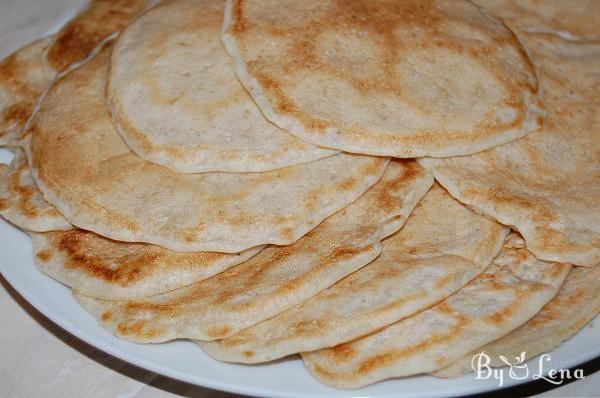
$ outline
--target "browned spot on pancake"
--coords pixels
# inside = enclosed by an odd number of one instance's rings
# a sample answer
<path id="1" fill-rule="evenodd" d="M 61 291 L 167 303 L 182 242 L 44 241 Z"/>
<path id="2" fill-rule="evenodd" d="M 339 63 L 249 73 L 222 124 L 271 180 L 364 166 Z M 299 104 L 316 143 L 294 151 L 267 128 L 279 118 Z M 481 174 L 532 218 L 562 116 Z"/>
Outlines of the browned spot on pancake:
<path id="1" fill-rule="evenodd" d="M 489 188 L 487 192 L 487 198 L 494 203 L 498 205 L 515 207 L 515 206 L 532 211 L 531 219 L 542 221 L 551 221 L 557 218 L 554 211 L 546 207 L 543 203 L 537 202 L 518 196 L 502 185 Z"/>
<path id="2" fill-rule="evenodd" d="M 355 247 L 337 247 L 327 256 L 325 261 L 323 261 L 323 266 L 329 266 L 335 261 L 340 261 L 346 259 L 351 258 L 360 254 L 365 253 L 371 250 L 373 246 L 369 245 L 362 247 L 357 248 Z"/>
<path id="3" fill-rule="evenodd" d="M 232 331 L 230 327 L 226 325 L 216 326 L 218 325 L 211 325 L 206 328 L 206 334 L 209 338 L 214 339 L 219 339 L 226 338 Z"/>
<path id="4" fill-rule="evenodd" d="M 376 309 L 375 311 L 372 311 L 372 314 L 383 314 L 389 311 L 394 311 L 400 308 L 407 303 L 409 303 L 427 296 L 430 293 L 426 291 L 420 291 L 420 292 L 412 294 L 400 299 L 394 301 Z M 373 285 L 377 285 L 374 282 Z"/>
<path id="5" fill-rule="evenodd" d="M 46 250 L 42 250 L 36 254 L 36 256 L 40 261 L 47 262 L 52 258 L 52 253 Z"/>
<path id="6" fill-rule="evenodd" d="M 188 232 L 184 232 L 183 236 L 185 241 L 190 243 L 196 241 L 197 237 L 197 233 L 194 231 L 186 231 Z"/>
<path id="7" fill-rule="evenodd" d="M 149 322 L 142 320 L 138 320 L 130 324 L 117 324 L 117 331 L 120 335 L 127 336 L 131 336 L 137 338 L 135 339 L 148 340 L 154 339 L 159 336 L 159 332 L 151 326 Z"/>
<path id="8" fill-rule="evenodd" d="M 243 15 L 243 8 L 240 0 L 234 0 L 231 5 L 232 9 L 232 14 L 234 23 L 233 26 L 233 30 L 237 33 L 242 33 L 247 30 L 247 22 Z"/>
<path id="9" fill-rule="evenodd" d="M 109 320 L 111 317 L 111 313 L 108 311 L 104 311 L 101 316 L 101 320 L 105 322 Z"/>
<path id="10" fill-rule="evenodd" d="M 536 122 L 538 125 L 538 126 L 542 127 L 544 123 L 544 118 L 541 116 L 537 116 L 536 118 Z"/>
<path id="11" fill-rule="evenodd" d="M 29 102 L 22 101 L 13 104 L 4 109 L 2 113 L 2 117 L 4 121 L 10 124 L 15 123 L 21 124 L 25 123 L 31 114 L 34 104 Z"/>
<path id="12" fill-rule="evenodd" d="M 48 62 L 58 71 L 62 71 L 72 63 L 84 59 L 90 51 L 98 45 L 103 38 L 98 35 L 93 33 L 87 32 L 84 26 L 75 24 L 71 24 L 66 31 L 62 32 L 50 49 L 48 53 Z"/>
<path id="13" fill-rule="evenodd" d="M 357 180 L 354 178 L 350 177 L 350 178 L 344 180 L 338 184 L 339 188 L 343 189 L 344 190 L 350 190 L 357 186 Z"/>
<path id="14" fill-rule="evenodd" d="M 125 301 L 122 309 L 124 314 L 133 315 L 134 317 L 137 313 L 146 312 L 149 314 L 156 313 L 161 313 L 160 317 L 161 316 L 165 316 L 174 317 L 179 313 L 180 309 L 180 303 L 176 302 L 163 304 L 159 303 L 155 303 L 148 301 Z"/>
<path id="15" fill-rule="evenodd" d="M 290 242 L 293 240 L 293 229 L 289 227 L 285 227 L 281 232 L 281 235 L 284 240 Z"/>
<path id="16" fill-rule="evenodd" d="M 23 173 L 27 168 L 27 164 L 23 163 L 20 167 L 8 176 L 8 189 L 9 191 L 17 201 L 16 208 L 22 215 L 28 218 L 34 218 L 40 215 L 37 206 L 32 201 L 32 199 L 36 193 L 34 189 L 30 187 L 22 185 L 20 180 Z"/>
<path id="17" fill-rule="evenodd" d="M 325 319 L 310 319 L 308 320 L 303 320 L 295 323 L 293 327 L 292 333 L 292 337 L 295 336 L 305 335 L 307 334 L 322 333 L 323 329 L 327 323 Z"/>
<path id="18" fill-rule="evenodd" d="M 0 211 L 3 211 L 7 209 L 8 208 L 8 204 L 6 200 L 4 199 L 0 199 Z"/>
<path id="19" fill-rule="evenodd" d="M 146 3 L 144 0 L 96 0 L 91 2 L 89 7 L 63 28 L 59 32 L 55 41 L 48 51 L 47 60 L 56 71 L 61 71 L 73 63 L 82 60 L 109 35 L 124 28 L 137 13 L 142 10 Z"/>
<path id="20" fill-rule="evenodd" d="M 554 299 L 539 312 L 535 317 L 528 321 L 527 327 L 533 329 L 546 324 L 563 317 L 565 312 L 580 305 L 587 298 L 583 291 L 579 290 L 568 296 L 561 296 Z"/>
<path id="21" fill-rule="evenodd" d="M 383 211 L 387 212 L 400 207 L 403 200 L 393 193 L 397 192 L 404 185 L 416 179 L 418 175 L 423 173 L 423 170 L 413 160 L 403 162 L 405 166 L 403 174 L 387 182 L 383 188 L 379 192 L 377 198 L 377 202 L 379 206 Z"/>
<path id="22" fill-rule="evenodd" d="M 352 347 L 352 342 L 347 344 L 341 344 L 330 349 L 333 354 L 338 361 L 342 363 L 352 360 L 358 353 Z"/>
<path id="23" fill-rule="evenodd" d="M 334 374 L 321 366 L 322 365 L 317 364 L 313 364 L 313 371 L 317 374 L 326 379 L 332 379 L 336 378 Z"/>
<path id="24" fill-rule="evenodd" d="M 455 338 L 466 325 L 468 321 L 462 318 L 456 318 L 457 324 L 450 330 L 442 334 L 435 335 L 428 339 L 417 344 L 401 349 L 391 349 L 388 351 L 374 356 L 362 362 L 355 371 L 355 373 L 362 374 L 370 373 L 380 368 L 387 366 L 400 360 L 431 349 Z"/>
<path id="25" fill-rule="evenodd" d="M 104 253 L 100 251 L 99 255 L 94 254 L 94 250 L 89 250 L 89 239 L 94 239 L 91 233 L 75 229 L 69 231 L 61 232 L 56 236 L 58 249 L 67 256 L 65 264 L 67 269 L 77 269 L 96 278 L 124 286 L 139 282 L 150 274 L 156 265 L 159 256 L 155 251 L 145 250 L 146 244 L 137 244 L 140 249 L 138 255 L 126 254 L 122 256 L 111 257 L 109 253 Z"/>
<path id="26" fill-rule="evenodd" d="M 252 351 L 244 351 L 243 354 L 245 357 L 250 358 L 250 357 L 254 356 L 254 352 Z"/>

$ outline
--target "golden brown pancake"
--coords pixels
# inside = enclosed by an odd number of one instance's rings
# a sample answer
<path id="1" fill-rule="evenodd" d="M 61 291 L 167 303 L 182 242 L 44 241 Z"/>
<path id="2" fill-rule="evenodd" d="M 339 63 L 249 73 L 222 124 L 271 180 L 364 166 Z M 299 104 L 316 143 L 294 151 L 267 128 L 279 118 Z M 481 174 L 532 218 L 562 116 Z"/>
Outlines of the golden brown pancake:
<path id="1" fill-rule="evenodd" d="M 119 31 L 129 23 L 134 16 L 151 2 L 145 0 L 92 0 L 87 7 L 70 21 L 56 34 L 32 43 L 18 50 L 0 63 L 0 146 L 16 146 L 15 140 L 33 111 L 38 99 L 47 88 L 51 81 L 70 66 L 84 60 L 101 42 L 114 33 Z"/>
<path id="2" fill-rule="evenodd" d="M 233 59 L 237 74 L 263 112 L 272 122 L 311 143 L 350 152 L 399 157 L 464 155 L 488 149 L 523 136 L 540 127 L 543 119 L 535 71 L 526 51 L 514 35 L 501 21 L 466 0 L 326 0 L 322 1 L 288 0 L 275 2 L 266 0 L 228 0 L 222 37 L 225 47 Z"/>
<path id="3" fill-rule="evenodd" d="M 113 126 L 104 99 L 105 73 L 110 51 L 106 49 L 88 63 L 68 74 L 50 89 L 26 132 L 27 137 L 25 145 L 34 179 L 47 200 L 57 208 L 72 224 L 115 240 L 152 243 L 182 252 L 209 251 L 234 253 L 263 244 L 291 244 L 311 230 L 327 217 L 354 201 L 381 177 L 389 161 L 385 158 L 346 154 L 338 154 L 312 162 L 263 173 L 214 173 L 180 174 L 142 159 L 130 151 Z"/>

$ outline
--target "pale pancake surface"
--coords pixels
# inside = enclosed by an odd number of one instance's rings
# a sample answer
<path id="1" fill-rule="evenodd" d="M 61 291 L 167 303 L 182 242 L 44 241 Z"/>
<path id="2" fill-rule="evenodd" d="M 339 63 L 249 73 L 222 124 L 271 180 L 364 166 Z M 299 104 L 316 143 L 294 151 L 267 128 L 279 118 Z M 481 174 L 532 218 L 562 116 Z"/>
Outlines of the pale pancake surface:
<path id="1" fill-rule="evenodd" d="M 600 90 L 600 42 L 584 41 L 569 41 L 554 35 L 521 33 L 520 37 L 532 52 L 532 57 L 541 70 L 541 84 L 548 115 L 543 128 L 521 139 L 475 155 L 445 159 L 423 158 L 419 162 L 434 174 L 435 178 L 457 199 L 478 211 L 496 219 L 503 224 L 515 227 L 525 238 L 528 247 L 538 258 L 592 267 L 600 263 L 600 105 L 597 95 Z"/>
<path id="2" fill-rule="evenodd" d="M 225 47 L 233 58 L 238 77 L 270 120 L 306 141 L 350 152 L 399 157 L 452 156 L 478 152 L 526 135 L 540 126 L 543 118 L 535 71 L 525 50 L 510 30 L 499 20 L 466 0 L 393 0 L 323 1 L 289 0 L 274 2 L 267 0 L 228 0 L 222 37 Z"/>
<path id="3" fill-rule="evenodd" d="M 501 249 L 508 229 L 469 210 L 460 204 L 436 184 L 428 193 L 411 215 L 402 229 L 382 242 L 382 254 L 374 261 L 303 303 L 268 320 L 246 329 L 226 339 L 213 342 L 201 343 L 201 347 L 211 356 L 224 361 L 250 363 L 264 362 L 300 352 L 311 351 L 336 345 L 358 338 L 420 311 L 449 296 L 485 270 Z"/>
<path id="4" fill-rule="evenodd" d="M 26 230 L 40 232 L 62 230 L 70 230 L 72 226 L 56 209 L 46 201 L 36 185 L 30 173 L 25 155 L 21 150 L 17 150 L 11 163 L 5 173 L 0 173 L 0 215 L 15 225 Z"/>
<path id="5" fill-rule="evenodd" d="M 523 325 L 507 335 L 481 348 L 448 366 L 433 373 L 436 377 L 456 377 L 464 373 L 474 371 L 471 362 L 474 355 L 484 352 L 492 359 L 488 366 L 497 367 L 508 366 L 499 357 L 503 356 L 514 365 L 519 365 L 525 360 L 550 351 L 556 347 L 576 333 L 600 313 L 600 267 L 587 268 L 577 267 L 570 272 L 559 292 L 537 315 Z"/>
<path id="6" fill-rule="evenodd" d="M 412 161 L 403 163 L 395 161 L 390 164 L 382 179 L 355 202 L 327 219 L 316 228 L 292 245 L 266 248 L 250 260 L 209 279 L 179 290 L 141 300 L 111 302 L 92 299 L 76 294 L 77 301 L 95 315 L 104 327 L 123 338 L 141 342 L 160 342 L 183 337 L 201 340 L 212 340 L 226 338 L 241 330 L 271 317 L 306 300 L 375 259 L 381 252 L 381 240 L 401 228 L 411 212 L 433 183 L 433 179 Z"/>
<path id="7" fill-rule="evenodd" d="M 42 233 L 31 233 L 36 264 L 41 271 L 83 294 L 92 297 L 110 300 L 120 300 L 141 298 L 170 291 L 195 283 L 213 276 L 249 259 L 260 251 L 264 246 L 256 247 L 237 254 L 229 254 L 209 252 L 184 253 L 171 251 L 160 246 L 141 243 L 130 243 L 114 241 L 84 230 L 75 229 L 68 231 L 61 231 Z"/>
<path id="8" fill-rule="evenodd" d="M 116 240 L 157 244 L 176 251 L 213 251 L 234 253 L 265 243 L 290 244 L 311 230 L 324 219 L 354 201 L 381 177 L 390 159 L 358 155 L 338 154 L 312 162 L 264 173 L 214 173 L 180 174 L 142 159 L 130 151 L 113 127 L 104 100 L 104 78 L 109 53 L 107 48 L 88 63 L 68 74 L 50 89 L 26 132 L 27 138 L 24 142 L 34 179 L 46 198 L 74 225 Z"/>
<path id="9" fill-rule="evenodd" d="M 73 64 L 83 60 L 107 37 L 125 27 L 135 15 L 151 2 L 144 0 L 93 0 L 56 34 L 27 45 L 0 62 L 0 145 L 14 146 L 21 130 L 32 113 L 39 98 L 57 75 Z"/>
<path id="10" fill-rule="evenodd" d="M 141 157 L 179 172 L 190 173 L 215 171 L 236 172 L 260 172 L 308 162 L 335 154 L 334 150 L 319 147 L 304 142 L 268 121 L 236 78 L 230 58 L 221 44 L 219 35 L 226 1 L 200 0 L 181 0 L 159 6 L 146 13 L 125 29 L 119 38 L 112 53 L 107 88 L 108 101 L 116 128 L 130 148 Z"/>
<path id="11" fill-rule="evenodd" d="M 513 29 L 522 31 L 558 34 L 573 39 L 600 39 L 600 2 L 596 0 L 513 0 L 473 0 L 474 3 L 483 7 L 488 11 L 500 17 Z"/>
<path id="12" fill-rule="evenodd" d="M 566 264 L 542 262 L 525 249 L 525 243 L 517 233 L 511 233 L 507 238 L 500 254 L 486 271 L 452 296 L 428 309 L 360 339 L 331 348 L 302 354 L 305 363 L 312 374 L 322 382 L 339 388 L 356 388 L 389 378 L 413 375 L 433 371 L 443 367 L 484 345 L 505 335 L 531 318 L 558 292 L 571 267 Z"/>

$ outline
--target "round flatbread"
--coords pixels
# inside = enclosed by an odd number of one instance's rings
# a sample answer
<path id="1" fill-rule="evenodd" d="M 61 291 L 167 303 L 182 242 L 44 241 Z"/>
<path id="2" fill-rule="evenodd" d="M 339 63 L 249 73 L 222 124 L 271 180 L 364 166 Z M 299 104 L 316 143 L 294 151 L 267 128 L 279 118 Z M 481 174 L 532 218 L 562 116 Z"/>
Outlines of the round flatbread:
<path id="1" fill-rule="evenodd" d="M 105 238 L 91 232 L 78 229 L 30 234 L 33 243 L 34 257 L 36 264 L 41 271 L 86 296 L 109 300 L 137 299 L 171 291 L 207 279 L 249 259 L 264 248 L 261 246 L 233 254 L 206 252 L 186 253 L 174 252 L 156 245 L 120 242 Z"/>
<path id="2" fill-rule="evenodd" d="M 222 41 L 233 59 L 238 76 L 267 117 L 277 125 L 312 143 L 350 152 L 402 157 L 463 155 L 484 150 L 523 136 L 540 127 L 543 120 L 534 68 L 525 50 L 510 30 L 498 19 L 487 14 L 480 8 L 465 0 L 392 0 L 324 1 L 288 0 L 275 2 L 266 0 L 230 0 L 227 4 Z"/>
<path id="3" fill-rule="evenodd" d="M 484 152 L 468 156 L 444 159 L 424 158 L 419 160 L 454 197 L 478 211 L 518 230 L 526 240 L 528 247 L 538 258 L 592 267 L 600 263 L 600 149 L 600 108 L 597 103 L 600 89 L 600 42 L 566 40 L 555 35 L 520 33 L 520 37 L 532 52 L 532 57 L 540 70 L 541 84 L 548 115 L 543 128 L 521 139 Z"/>
<path id="4" fill-rule="evenodd" d="M 104 40 L 127 25 L 136 14 L 154 2 L 151 0 L 92 0 L 87 6 L 54 35 L 28 44 L 0 62 L 0 146 L 17 146 L 17 139 L 24 125 L 33 112 L 38 99 L 56 76 L 72 65 L 83 60 Z"/>
<path id="5" fill-rule="evenodd" d="M 551 263 L 538 260 L 526 249 L 523 239 L 516 233 L 511 233 L 507 238 L 500 254 L 486 271 L 452 296 L 428 309 L 357 340 L 334 347 L 302 354 L 305 363 L 312 374 L 324 383 L 342 388 L 356 388 L 389 378 L 413 375 L 440 369 L 478 348 L 507 334 L 534 316 L 549 301 L 556 295 L 571 268 L 569 264 Z"/>
<path id="6" fill-rule="evenodd" d="M 25 145 L 34 179 L 46 198 L 74 225 L 116 240 L 153 243 L 177 251 L 213 251 L 234 253 L 266 243 L 290 244 L 311 230 L 324 219 L 354 201 L 381 177 L 390 159 L 346 154 L 338 154 L 313 162 L 264 173 L 226 173 L 180 174 L 142 159 L 130 151 L 113 127 L 104 100 L 104 78 L 109 52 L 105 50 L 95 58 L 59 81 L 48 93 L 26 134 Z"/>
<path id="7" fill-rule="evenodd" d="M 5 172 L 0 174 L 0 215 L 7 220 L 19 227 L 29 231 L 43 232 L 47 231 L 68 230 L 74 227 L 59 213 L 57 209 L 47 202 L 37 187 L 30 173 L 25 154 L 21 150 L 17 150 L 15 156 Z"/>
<path id="8" fill-rule="evenodd" d="M 336 151 L 308 144 L 274 125 L 265 118 L 235 76 L 231 61 L 221 44 L 219 34 L 223 18 L 224 0 L 182 0 L 161 5 L 142 15 L 120 35 L 112 54 L 107 85 L 107 98 L 116 129 L 134 152 L 143 158 L 179 172 L 192 173 L 215 171 L 234 172 L 260 172 L 312 161 L 337 153 Z"/>
<path id="9" fill-rule="evenodd" d="M 369 264 L 301 304 L 274 317 L 250 327 L 226 339 L 200 344 L 204 351 L 216 359 L 231 362 L 256 363 L 269 361 L 292 354 L 334 346 L 363 336 L 434 305 L 461 288 L 485 269 L 501 249 L 508 229 L 473 212 L 461 205 L 439 186 L 435 185 L 416 208 L 402 229 L 382 242 L 382 254 Z"/>
<path id="10" fill-rule="evenodd" d="M 160 342 L 183 337 L 201 340 L 222 339 L 273 316 L 306 300 L 375 259 L 381 253 L 381 240 L 395 232 L 403 226 L 408 216 L 433 183 L 433 179 L 412 161 L 404 163 L 392 162 L 381 179 L 354 203 L 328 218 L 317 227 L 292 245 L 268 247 L 248 261 L 209 279 L 172 292 L 139 300 L 112 302 L 97 300 L 76 294 L 76 300 L 101 321 L 103 326 L 120 337 L 140 342 Z"/>
<path id="11" fill-rule="evenodd" d="M 472 360 L 475 355 L 485 352 L 490 358 L 489 366 L 496 367 L 507 366 L 506 360 L 515 365 L 520 365 L 525 361 L 536 356 L 550 351 L 575 334 L 580 330 L 600 313 L 600 267 L 587 268 L 583 267 L 577 267 L 572 269 L 557 295 L 545 305 L 539 313 L 520 327 L 503 337 L 486 345 L 432 374 L 437 377 L 447 378 L 454 377 L 473 371 Z"/>

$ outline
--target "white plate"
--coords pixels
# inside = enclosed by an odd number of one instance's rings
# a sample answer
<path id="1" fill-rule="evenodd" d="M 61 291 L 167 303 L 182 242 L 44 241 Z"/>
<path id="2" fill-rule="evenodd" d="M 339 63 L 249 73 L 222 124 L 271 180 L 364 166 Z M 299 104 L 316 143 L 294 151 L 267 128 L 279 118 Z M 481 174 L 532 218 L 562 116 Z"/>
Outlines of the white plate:
<path id="1" fill-rule="evenodd" d="M 386 381 L 359 390 L 337 390 L 320 384 L 308 373 L 299 357 L 281 360 L 271 364 L 250 366 L 227 364 L 213 360 L 202 352 L 198 346 L 188 341 L 178 341 L 156 345 L 142 345 L 119 340 L 99 326 L 94 318 L 83 310 L 74 300 L 69 289 L 38 271 L 33 262 L 31 244 L 28 236 L 0 218 L 0 272 L 11 285 L 33 306 L 51 320 L 72 334 L 103 351 L 140 367 L 186 382 L 220 390 L 256 396 L 297 397 L 332 397 L 355 396 L 390 397 L 439 397 L 464 395 L 489 391 L 499 388 L 497 380 L 473 380 L 473 374 L 450 380 L 443 380 L 428 376 L 413 377 Z M 546 369 L 570 368 L 600 355 L 600 328 L 593 328 L 588 326 L 552 353 L 552 362 L 546 365 Z M 57 27 L 62 25 L 68 15 L 73 15 L 81 0 L 53 0 L 72 10 L 61 15 Z M 12 156 L 7 150 L 0 149 L 0 163 L 7 163 Z M 514 386 L 527 380 L 504 379 L 504 387 Z M 529 362 L 533 373 L 537 370 L 537 359 Z M 35 9 L 35 0 L 28 0 L 33 5 L 22 9 Z"/>
<path id="2" fill-rule="evenodd" d="M 472 374 L 449 380 L 443 380 L 428 376 L 422 376 L 390 380 L 357 390 L 337 390 L 321 384 L 311 377 L 298 357 L 278 361 L 270 364 L 249 366 L 220 363 L 204 354 L 198 346 L 188 341 L 179 341 L 155 345 L 141 345 L 120 340 L 100 327 L 94 318 L 82 309 L 73 298 L 68 288 L 41 273 L 34 265 L 30 240 L 26 234 L 4 221 L 0 221 L 0 272 L 13 287 L 32 305 L 51 320 L 72 334 L 101 350 L 140 367 L 183 381 L 216 389 L 256 396 L 301 397 L 307 396 L 318 397 L 362 396 L 383 397 L 435 397 L 454 396 L 485 392 L 500 388 L 496 379 L 476 380 Z M 573 367 L 600 355 L 600 328 L 588 326 L 551 353 L 552 361 L 545 366 L 545 370 Z M 0 148 L 0 162 L 6 162 L 11 158 L 8 151 Z M 538 372 L 537 362 L 534 358 L 529 364 L 532 375 Z M 504 387 L 512 386 L 524 382 L 505 378 Z"/>

